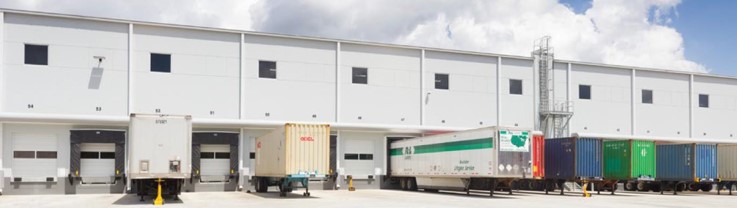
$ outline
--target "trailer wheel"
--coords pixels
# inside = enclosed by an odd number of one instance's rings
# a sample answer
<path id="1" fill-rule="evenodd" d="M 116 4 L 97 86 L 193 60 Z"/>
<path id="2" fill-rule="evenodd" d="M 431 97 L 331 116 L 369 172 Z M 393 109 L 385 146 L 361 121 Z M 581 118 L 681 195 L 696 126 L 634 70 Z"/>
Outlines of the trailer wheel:
<path id="1" fill-rule="evenodd" d="M 630 182 L 626 182 L 624 185 L 624 189 L 627 191 L 633 191 L 637 188 L 635 188 L 635 184 Z"/>
<path id="2" fill-rule="evenodd" d="M 644 182 L 638 182 L 636 186 L 637 190 L 638 191 L 645 192 L 649 191 L 649 184 L 648 184 Z"/>
<path id="3" fill-rule="evenodd" d="M 406 178 L 400 178 L 400 184 L 401 190 L 407 190 L 407 182 Z"/>
<path id="4" fill-rule="evenodd" d="M 686 190 L 687 187 L 686 184 L 680 183 L 676 183 L 678 184 L 674 185 L 675 187 L 675 191 L 677 192 L 681 192 L 685 190 Z"/>
<path id="5" fill-rule="evenodd" d="M 700 190 L 704 192 L 708 192 L 712 190 L 713 189 L 713 185 L 711 184 L 702 184 L 700 188 Z"/>
<path id="6" fill-rule="evenodd" d="M 412 191 L 416 191 L 418 189 L 417 186 L 416 179 L 414 178 L 409 178 L 407 181 L 408 190 Z"/>
<path id="7" fill-rule="evenodd" d="M 256 181 L 257 185 L 256 186 L 257 192 L 262 193 L 264 193 L 268 191 L 268 179 L 259 177 Z"/>
<path id="8" fill-rule="evenodd" d="M 696 183 L 689 183 L 688 186 L 688 190 L 696 192 L 701 188 L 700 184 Z"/>

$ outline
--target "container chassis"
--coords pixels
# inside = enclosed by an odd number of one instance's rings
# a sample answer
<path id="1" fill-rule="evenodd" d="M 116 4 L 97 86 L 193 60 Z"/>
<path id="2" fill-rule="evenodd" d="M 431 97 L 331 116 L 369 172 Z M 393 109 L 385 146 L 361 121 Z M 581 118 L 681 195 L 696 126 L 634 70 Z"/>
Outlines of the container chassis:
<path id="1" fill-rule="evenodd" d="M 317 175 L 297 174 L 281 177 L 257 176 L 253 178 L 256 193 L 266 193 L 269 186 L 276 186 L 279 191 L 279 197 L 286 197 L 288 193 L 303 187 L 305 190 L 302 195 L 305 196 L 310 196 L 309 187 L 309 183 L 310 179 L 319 179 L 321 180 L 327 178 L 323 175 Z"/>

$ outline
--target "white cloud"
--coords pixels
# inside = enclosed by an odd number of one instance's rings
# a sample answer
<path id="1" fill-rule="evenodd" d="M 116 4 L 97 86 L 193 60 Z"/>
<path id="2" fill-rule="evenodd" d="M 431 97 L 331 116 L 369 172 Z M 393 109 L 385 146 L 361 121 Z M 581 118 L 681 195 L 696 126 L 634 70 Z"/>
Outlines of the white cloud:
<path id="1" fill-rule="evenodd" d="M 220 0 L 216 1 L 196 0 L 184 3 L 180 0 L 146 1 L 142 0 L 115 1 L 85 0 L 70 1 L 61 7 L 56 1 L 44 0 L 7 0 L 0 3 L 2 7 L 161 22 L 242 29 L 289 34 L 384 42 L 528 56 L 532 49 L 533 41 L 545 35 L 552 35 L 557 58 L 580 61 L 702 72 L 706 71 L 705 67 L 685 58 L 682 37 L 674 28 L 668 26 L 680 0 L 594 0 L 590 8 L 582 14 L 576 14 L 568 6 L 553 0 L 470 0 L 466 1 L 446 0 L 342 0 L 338 1 L 322 0 Z"/>

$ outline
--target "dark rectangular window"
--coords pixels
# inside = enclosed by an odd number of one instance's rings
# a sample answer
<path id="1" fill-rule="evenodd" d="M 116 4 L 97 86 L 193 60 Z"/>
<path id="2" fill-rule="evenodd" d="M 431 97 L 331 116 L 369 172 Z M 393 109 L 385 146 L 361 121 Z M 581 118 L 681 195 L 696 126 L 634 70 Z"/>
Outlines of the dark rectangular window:
<path id="1" fill-rule="evenodd" d="M 37 151 L 36 153 L 37 159 L 56 159 L 57 157 L 57 152 L 55 151 Z"/>
<path id="2" fill-rule="evenodd" d="M 651 90 L 642 90 L 642 103 L 647 104 L 652 104 L 653 102 L 653 91 Z"/>
<path id="3" fill-rule="evenodd" d="M 709 106 L 709 95 L 707 94 L 699 94 L 699 107 L 708 108 Z"/>
<path id="4" fill-rule="evenodd" d="M 35 152 L 33 151 L 14 151 L 13 153 L 13 157 L 16 158 L 27 158 L 31 159 L 35 158 Z"/>
<path id="5" fill-rule="evenodd" d="M 81 156 L 79 156 L 83 159 L 99 159 L 99 152 L 87 152 L 83 151 L 82 153 L 81 151 Z"/>
<path id="6" fill-rule="evenodd" d="M 163 54 L 151 53 L 150 58 L 150 65 L 151 69 L 149 69 L 153 72 L 161 72 L 170 73 L 171 71 L 171 55 L 169 54 Z"/>
<path id="7" fill-rule="evenodd" d="M 523 93 L 522 84 L 522 80 L 510 79 L 509 82 L 509 93 L 511 94 L 522 95 Z"/>
<path id="8" fill-rule="evenodd" d="M 256 156 L 255 152 L 250 152 L 249 158 L 251 159 L 255 159 L 256 157 Z"/>
<path id="9" fill-rule="evenodd" d="M 26 44 L 25 46 L 25 50 L 24 54 L 25 64 L 38 65 L 48 65 L 48 46 L 44 45 L 32 45 Z"/>
<path id="10" fill-rule="evenodd" d="M 230 153 L 228 152 L 218 152 L 216 153 L 215 154 L 215 158 L 218 159 L 230 159 Z"/>
<path id="11" fill-rule="evenodd" d="M 362 160 L 373 160 L 373 154 L 359 154 L 359 159 Z"/>
<path id="12" fill-rule="evenodd" d="M 359 155 L 357 154 L 345 154 L 344 157 L 345 160 L 357 160 L 359 159 Z"/>
<path id="13" fill-rule="evenodd" d="M 277 73 L 276 62 L 270 61 L 259 61 L 259 77 L 261 78 L 265 78 L 276 79 L 277 77 Z"/>
<path id="14" fill-rule="evenodd" d="M 113 152 L 100 152 L 100 159 L 115 159 L 115 153 Z"/>
<path id="15" fill-rule="evenodd" d="M 200 154 L 200 158 L 207 159 L 211 159 L 215 158 L 215 153 L 213 152 L 201 152 Z"/>
<path id="16" fill-rule="evenodd" d="M 435 74 L 435 89 L 441 89 L 448 90 L 449 88 L 449 75 L 447 74 Z"/>
<path id="17" fill-rule="evenodd" d="M 579 85 L 579 99 L 591 99 L 591 86 L 589 85 Z"/>
<path id="18" fill-rule="evenodd" d="M 367 84 L 368 79 L 367 68 L 352 67 L 352 83 L 357 84 Z"/>

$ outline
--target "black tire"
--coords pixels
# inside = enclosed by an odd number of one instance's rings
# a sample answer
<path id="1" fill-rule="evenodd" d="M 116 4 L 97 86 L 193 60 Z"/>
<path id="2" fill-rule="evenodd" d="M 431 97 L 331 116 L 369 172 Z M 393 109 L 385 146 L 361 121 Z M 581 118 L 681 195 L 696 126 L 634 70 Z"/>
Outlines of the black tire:
<path id="1" fill-rule="evenodd" d="M 646 192 L 650 190 L 649 184 L 648 184 L 644 182 L 638 182 L 636 186 L 637 190 L 638 191 L 642 192 Z"/>
<path id="2" fill-rule="evenodd" d="M 636 190 L 636 188 L 635 184 L 630 182 L 626 182 L 625 184 L 624 182 L 624 190 L 628 191 L 632 191 Z"/>
<path id="3" fill-rule="evenodd" d="M 674 185 L 677 192 L 681 192 L 685 190 L 686 190 L 687 187 L 686 184 L 681 183 L 677 183 L 679 184 Z"/>
<path id="4" fill-rule="evenodd" d="M 701 191 L 705 192 L 709 192 L 713 189 L 713 185 L 711 184 L 702 184 L 700 188 Z"/>
<path id="5" fill-rule="evenodd" d="M 697 192 L 701 187 L 700 184 L 696 183 L 689 183 L 687 186 L 688 190 L 691 191 Z"/>
<path id="6" fill-rule="evenodd" d="M 408 189 L 411 191 L 417 191 L 418 187 L 417 186 L 416 179 L 414 178 L 409 178 L 408 181 Z"/>
<path id="7" fill-rule="evenodd" d="M 264 178 L 258 178 L 257 182 L 258 186 L 258 188 L 257 192 L 262 193 L 264 193 L 268 191 L 268 179 Z"/>
<path id="8" fill-rule="evenodd" d="M 400 178 L 400 186 L 401 190 L 407 190 L 407 179 L 405 178 Z"/>

